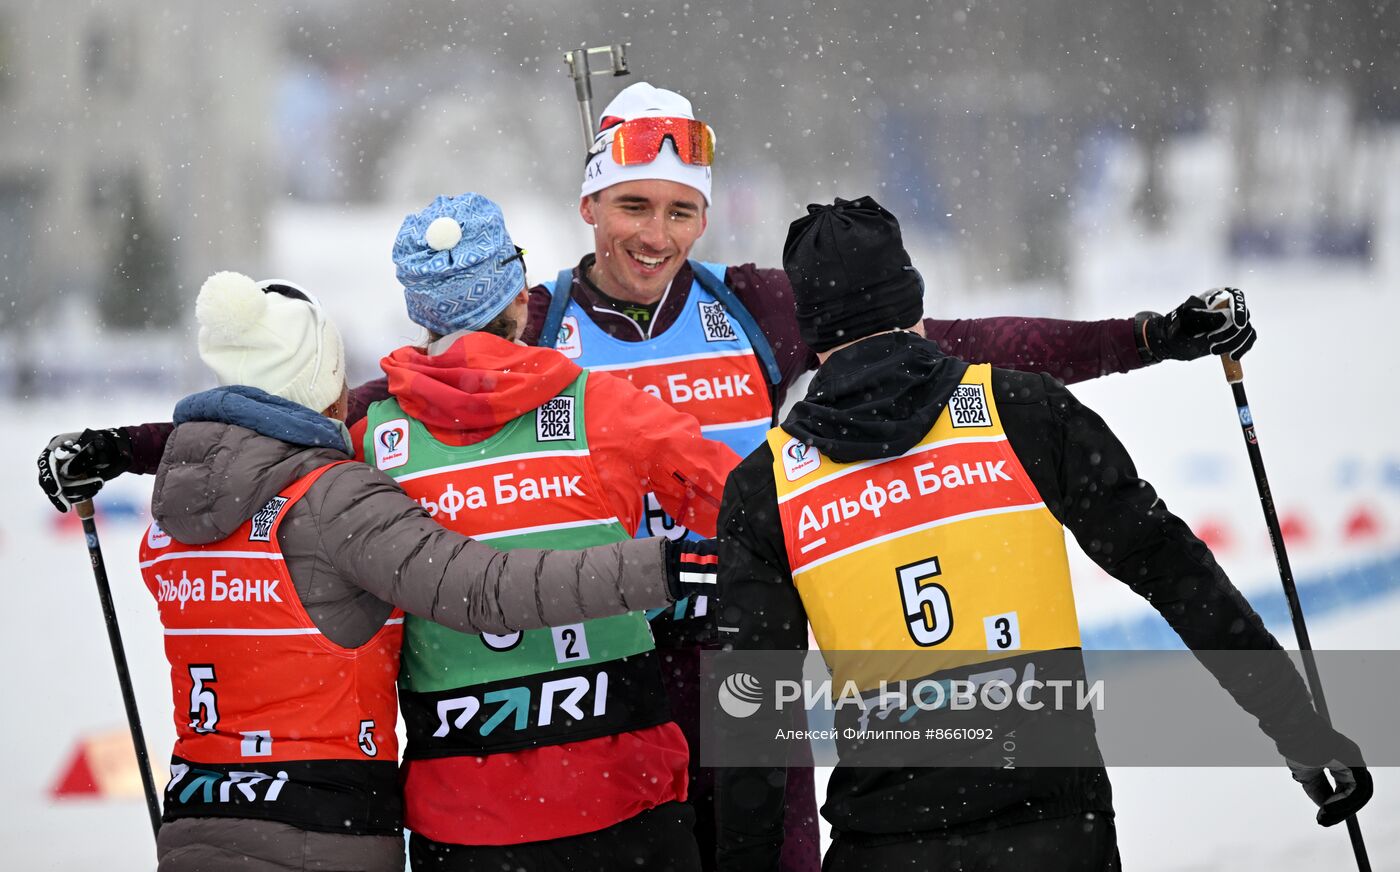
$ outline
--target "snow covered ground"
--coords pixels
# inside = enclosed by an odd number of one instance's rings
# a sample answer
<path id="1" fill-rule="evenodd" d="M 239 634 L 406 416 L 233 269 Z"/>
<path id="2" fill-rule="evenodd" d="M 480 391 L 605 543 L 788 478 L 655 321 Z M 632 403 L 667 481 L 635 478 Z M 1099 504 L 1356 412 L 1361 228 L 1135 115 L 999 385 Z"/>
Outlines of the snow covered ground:
<path id="1" fill-rule="evenodd" d="M 1110 203 L 1080 229 L 1079 282 L 1071 305 L 1045 296 L 1029 298 L 1045 314 L 1104 318 L 1173 306 L 1190 292 L 1225 283 L 1246 287 L 1263 338 L 1246 361 L 1247 383 L 1264 451 L 1319 648 L 1392 648 L 1400 618 L 1400 581 L 1370 568 L 1400 551 L 1400 413 L 1381 375 L 1392 371 L 1390 330 L 1400 319 L 1400 198 L 1391 190 L 1375 269 L 1311 262 L 1251 266 L 1227 262 L 1220 246 L 1224 149 L 1205 139 L 1173 149 L 1175 188 L 1192 214 L 1159 239 L 1142 240 Z M 54 800 L 49 795 L 83 738 L 122 733 L 123 715 L 91 576 L 75 521 L 58 520 L 33 483 L 31 459 L 50 436 L 63 429 L 167 419 L 176 392 L 163 387 L 143 393 L 104 389 L 56 400 L 3 404 L 11 462 L 0 466 L 0 486 L 11 509 L 0 518 L 0 577 L 6 578 L 11 605 L 0 638 L 1 746 L 8 750 L 8 784 L 0 800 L 0 857 L 5 868 L 134 870 L 152 867 L 150 839 L 140 798 Z M 1228 389 L 1215 361 L 1167 365 L 1082 385 L 1076 392 L 1108 420 L 1172 508 L 1216 544 L 1222 565 L 1256 603 L 1276 599 L 1277 582 Z M 1267 769 L 1116 769 L 1112 772 L 1125 867 L 1139 870 L 1346 869 L 1351 861 L 1345 833 L 1314 826 L 1310 804 L 1281 767 Z M 271 272 L 307 282 L 342 323 L 357 361 L 351 374 L 369 377 L 375 356 L 418 334 L 402 315 L 388 259 L 389 243 L 405 210 L 327 211 L 295 207 L 274 216 Z M 174 737 L 156 613 L 139 580 L 134 556 L 150 480 L 118 480 L 103 495 L 102 537 L 147 733 L 160 761 Z M 1135 597 L 1072 550 L 1080 610 L 1089 643 L 1111 644 L 1128 633 L 1160 644 L 1160 621 Z M 589 241 L 573 215 L 550 202 L 507 203 L 515 231 L 530 249 L 534 281 L 572 261 Z M 1393 769 L 1376 771 L 1377 798 L 1362 816 L 1376 869 L 1400 870 L 1400 783 Z M 992 294 L 976 297 L 930 288 L 929 312 L 962 315 L 1026 311 L 1026 298 Z M 1289 627 L 1264 610 L 1276 635 L 1291 645 Z M 199 384 L 198 370 L 176 358 L 169 363 Z M 1131 176 L 1132 155 L 1124 152 L 1112 170 Z"/>

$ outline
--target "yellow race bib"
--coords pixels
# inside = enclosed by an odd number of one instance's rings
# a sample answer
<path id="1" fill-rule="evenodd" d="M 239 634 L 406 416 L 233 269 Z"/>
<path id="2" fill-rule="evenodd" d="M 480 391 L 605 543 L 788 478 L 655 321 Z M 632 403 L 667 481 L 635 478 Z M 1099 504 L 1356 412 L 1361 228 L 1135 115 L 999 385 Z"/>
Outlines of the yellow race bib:
<path id="1" fill-rule="evenodd" d="M 888 655 L 860 658 L 854 652 L 950 652 L 936 661 L 941 669 L 990 660 L 1015 652 L 1078 647 L 1080 643 L 1062 527 L 1047 509 L 1006 439 L 992 395 L 990 365 L 970 365 L 947 407 L 921 442 L 899 457 L 839 464 L 777 428 L 769 431 L 785 545 L 793 578 L 820 647 L 826 652 L 850 652 L 828 660 L 840 682 L 854 679 L 862 690 L 874 689 L 880 681 L 924 676 L 935 658 L 911 656 L 904 667 Z"/>

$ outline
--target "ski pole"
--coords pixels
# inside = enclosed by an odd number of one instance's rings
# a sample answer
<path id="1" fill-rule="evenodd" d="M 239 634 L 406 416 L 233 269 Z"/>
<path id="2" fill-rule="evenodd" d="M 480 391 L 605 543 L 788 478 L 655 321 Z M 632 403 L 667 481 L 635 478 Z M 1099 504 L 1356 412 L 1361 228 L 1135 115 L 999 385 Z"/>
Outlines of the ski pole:
<path id="1" fill-rule="evenodd" d="M 158 836 L 161 816 L 147 749 L 117 618 L 115 611 L 94 518 L 94 506 L 91 500 L 84 500 L 75 504 L 74 509 L 82 523 L 91 564 L 96 581 L 104 618 L 138 764 L 153 834 Z"/>
<path id="2" fill-rule="evenodd" d="M 1294 578 L 1288 558 L 1243 382 L 1244 375 L 1241 363 L 1222 353 L 1221 358 L 1226 379 L 1231 386 L 1257 489 L 1304 667 L 1305 675 L 1318 712 L 1325 722 L 1331 722 Z M 1357 816 L 1352 814 L 1345 822 L 1360 872 L 1372 872 Z"/>
<path id="3" fill-rule="evenodd" d="M 565 53 L 564 58 L 570 75 L 574 82 L 582 124 L 585 150 L 592 148 L 594 139 L 591 77 L 595 75 L 625 76 L 630 73 L 625 54 L 630 43 L 575 49 Z M 591 69 L 590 56 L 607 55 L 607 67 Z"/>

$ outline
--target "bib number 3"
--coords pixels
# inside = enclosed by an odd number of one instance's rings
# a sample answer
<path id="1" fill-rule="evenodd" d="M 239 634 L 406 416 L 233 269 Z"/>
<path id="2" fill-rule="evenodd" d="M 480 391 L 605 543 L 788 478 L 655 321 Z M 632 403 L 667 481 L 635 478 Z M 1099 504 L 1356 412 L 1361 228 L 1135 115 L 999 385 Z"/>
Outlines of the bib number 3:
<path id="1" fill-rule="evenodd" d="M 941 575 L 941 570 L 937 556 L 897 568 L 898 587 L 905 615 L 907 628 L 913 641 L 921 647 L 931 647 L 940 644 L 950 636 L 953 626 L 950 601 L 946 589 L 941 585 L 930 580 Z"/>

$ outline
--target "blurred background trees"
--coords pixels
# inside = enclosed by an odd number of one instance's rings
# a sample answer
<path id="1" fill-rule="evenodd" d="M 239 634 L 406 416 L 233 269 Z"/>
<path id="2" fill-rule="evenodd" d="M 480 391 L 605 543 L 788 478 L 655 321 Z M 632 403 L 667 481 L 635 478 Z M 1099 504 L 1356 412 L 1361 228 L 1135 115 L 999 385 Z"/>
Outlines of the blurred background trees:
<path id="1" fill-rule="evenodd" d="M 1193 218 L 1192 203 L 1177 200 L 1165 167 L 1172 144 L 1202 134 L 1228 138 L 1235 200 L 1218 239 L 1235 257 L 1329 256 L 1365 263 L 1372 255 L 1384 151 L 1377 145 L 1400 120 L 1400 16 L 1395 2 L 1263 0 L 1210 4 L 1157 0 L 1128 4 L 1058 0 L 1024 3 L 933 0 L 649 5 L 580 0 L 495 4 L 309 2 L 289 11 L 267 4 L 230 11 L 160 0 L 45 6 L 0 0 L 0 260 L 4 302 L 0 322 L 12 358 L 28 330 L 48 319 L 87 317 L 122 331 L 179 323 L 200 279 L 232 262 L 254 267 L 265 255 L 268 212 L 290 202 L 417 205 L 437 193 L 527 191 L 564 211 L 573 207 L 580 163 L 572 89 L 562 71 L 561 52 L 576 46 L 629 40 L 633 77 L 595 82 L 599 111 L 618 88 L 642 78 L 685 92 L 719 134 L 715 211 L 705 256 L 776 265 L 786 224 L 805 202 L 872 192 L 902 218 L 911 247 L 944 264 L 939 279 L 966 291 L 989 287 L 1070 293 L 1077 228 L 1093 220 L 1107 152 L 1128 145 L 1135 151 L 1133 221 L 1148 235 Z"/>

